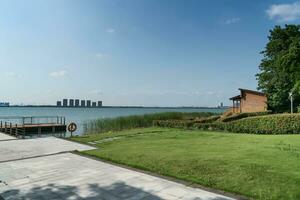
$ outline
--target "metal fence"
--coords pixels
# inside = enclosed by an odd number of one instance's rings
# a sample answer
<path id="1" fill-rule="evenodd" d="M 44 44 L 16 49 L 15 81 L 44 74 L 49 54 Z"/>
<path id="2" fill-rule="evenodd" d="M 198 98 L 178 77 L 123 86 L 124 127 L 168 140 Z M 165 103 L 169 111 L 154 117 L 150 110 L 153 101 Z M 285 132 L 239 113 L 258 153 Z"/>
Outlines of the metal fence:
<path id="1" fill-rule="evenodd" d="M 2 116 L 1 118 L 0 116 L 0 121 L 1 121 L 14 124 L 23 125 L 31 125 L 48 124 L 58 124 L 65 125 L 66 122 L 65 117 L 61 116 Z"/>

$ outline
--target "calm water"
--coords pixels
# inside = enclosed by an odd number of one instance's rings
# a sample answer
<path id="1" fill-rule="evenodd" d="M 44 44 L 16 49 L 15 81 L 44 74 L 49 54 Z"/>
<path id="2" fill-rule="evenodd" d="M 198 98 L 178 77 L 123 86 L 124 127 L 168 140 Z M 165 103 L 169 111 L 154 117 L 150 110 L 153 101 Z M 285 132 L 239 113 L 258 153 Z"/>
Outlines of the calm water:
<path id="1" fill-rule="evenodd" d="M 0 107 L 0 116 L 66 116 L 66 123 L 74 122 L 78 125 L 78 129 L 75 134 L 81 134 L 83 131 L 83 123 L 90 120 L 101 118 L 110 118 L 122 116 L 135 115 L 139 115 L 152 113 L 167 112 L 217 112 L 224 112 L 224 109 L 212 109 L 206 108 L 208 109 L 198 108 L 69 108 L 47 107 Z"/>

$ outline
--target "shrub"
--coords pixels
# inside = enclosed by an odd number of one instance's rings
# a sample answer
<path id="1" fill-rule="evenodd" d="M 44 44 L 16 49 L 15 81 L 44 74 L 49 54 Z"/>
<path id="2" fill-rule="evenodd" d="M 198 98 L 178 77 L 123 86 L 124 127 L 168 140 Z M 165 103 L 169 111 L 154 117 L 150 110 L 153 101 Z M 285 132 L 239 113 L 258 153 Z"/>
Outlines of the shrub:
<path id="1" fill-rule="evenodd" d="M 217 115 L 212 116 L 208 117 L 197 119 L 196 118 L 194 122 L 197 123 L 210 123 L 214 122 L 219 119 L 220 119 L 221 116 Z"/>
<path id="2" fill-rule="evenodd" d="M 224 124 L 220 122 L 216 122 L 214 123 L 197 123 L 193 124 L 193 128 L 201 130 L 222 130 L 222 124 Z"/>
<path id="3" fill-rule="evenodd" d="M 267 111 L 263 112 L 259 112 L 247 113 L 241 113 L 235 114 L 228 116 L 222 117 L 221 116 L 220 121 L 224 122 L 228 122 L 244 118 L 255 116 L 261 116 L 271 114 L 271 111 Z"/>
<path id="4" fill-rule="evenodd" d="M 268 134 L 291 134 L 300 133 L 300 115 L 298 114 L 273 114 L 275 115 L 270 115 L 254 117 L 251 117 L 239 120 L 226 123 L 223 123 L 221 128 L 227 131 L 235 132 L 240 133 L 245 133 Z"/>
<path id="5" fill-rule="evenodd" d="M 191 126 L 195 123 L 193 121 L 181 120 L 155 120 L 154 122 L 153 120 L 153 125 L 156 126 L 162 127 L 177 128 L 186 128 L 193 127 Z"/>
<path id="6" fill-rule="evenodd" d="M 208 127 L 206 130 L 209 128 L 213 130 L 222 130 L 230 132 L 242 133 L 265 134 L 300 134 L 300 114 L 276 114 L 272 115 L 269 115 L 253 117 L 246 118 L 230 122 L 223 122 L 215 123 L 207 125 Z"/>
<path id="7" fill-rule="evenodd" d="M 215 130 L 232 132 L 239 133 L 267 134 L 300 134 L 300 114 L 275 114 L 271 115 L 259 116 L 254 117 L 250 117 L 234 121 L 228 122 L 199 123 L 182 123 L 176 122 L 176 128 L 184 127 L 193 128 L 203 130 Z M 160 121 L 157 125 L 161 126 L 170 127 L 175 127 L 172 122 Z"/>

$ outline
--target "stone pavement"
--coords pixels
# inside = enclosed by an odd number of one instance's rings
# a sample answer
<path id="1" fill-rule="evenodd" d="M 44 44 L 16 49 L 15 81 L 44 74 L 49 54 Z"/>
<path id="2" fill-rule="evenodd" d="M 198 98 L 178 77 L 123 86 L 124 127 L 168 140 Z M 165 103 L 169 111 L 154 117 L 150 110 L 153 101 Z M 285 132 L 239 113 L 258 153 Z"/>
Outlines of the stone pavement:
<path id="1" fill-rule="evenodd" d="M 6 200 L 28 199 L 33 200 L 59 200 L 63 199 L 70 200 L 79 200 L 83 199 L 92 200 L 100 200 L 105 199 L 109 200 L 122 199 L 134 200 L 141 199 L 149 199 L 154 200 L 167 199 L 174 200 L 178 199 L 195 200 L 228 200 L 230 198 L 202 190 L 185 186 L 181 184 L 120 167 L 95 160 L 70 153 L 64 153 L 55 155 L 34 158 L 15 161 L 0 163 L 0 176 L 2 180 L 0 183 L 0 194 Z"/>
<path id="2" fill-rule="evenodd" d="M 16 138 L 3 133 L 0 133 L 0 141 L 7 140 L 11 140 L 16 139 Z"/>
<path id="3" fill-rule="evenodd" d="M 64 152 L 72 151 L 76 150 L 81 151 L 95 149 L 95 148 L 90 146 L 77 143 L 61 139 L 53 137 L 49 137 L 45 138 L 25 139 L 20 139 L 4 141 L 0 141 L 0 162 L 21 159 L 33 157 L 49 155 Z"/>

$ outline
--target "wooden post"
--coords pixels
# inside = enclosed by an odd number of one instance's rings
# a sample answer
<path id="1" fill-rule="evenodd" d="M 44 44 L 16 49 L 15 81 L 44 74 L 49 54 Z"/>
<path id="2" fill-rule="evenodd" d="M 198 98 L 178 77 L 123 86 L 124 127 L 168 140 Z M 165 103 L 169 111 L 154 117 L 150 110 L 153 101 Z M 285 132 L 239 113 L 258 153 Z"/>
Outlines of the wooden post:
<path id="1" fill-rule="evenodd" d="M 235 100 L 233 100 L 233 113 L 235 113 Z"/>
<path id="2" fill-rule="evenodd" d="M 25 132 L 26 130 L 23 123 L 22 128 L 22 136 L 23 140 L 25 137 Z"/>
<path id="3" fill-rule="evenodd" d="M 15 135 L 18 136 L 18 126 L 19 125 L 15 124 L 16 132 L 15 130 Z"/>
<path id="4" fill-rule="evenodd" d="M 12 134 L 12 123 L 10 123 L 10 132 L 9 130 L 11 136 Z"/>
<path id="5" fill-rule="evenodd" d="M 4 132 L 7 133 L 7 122 L 5 122 L 5 127 Z"/>

